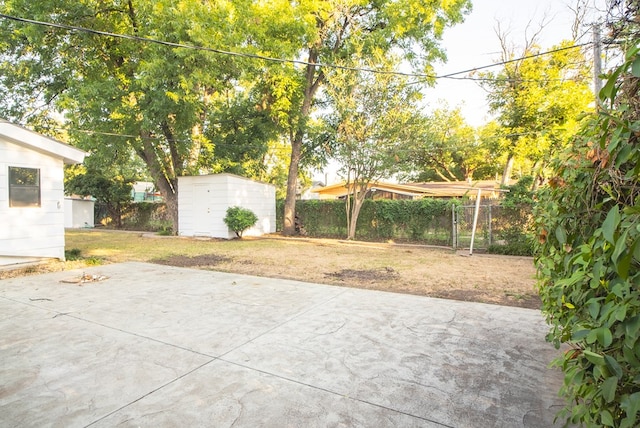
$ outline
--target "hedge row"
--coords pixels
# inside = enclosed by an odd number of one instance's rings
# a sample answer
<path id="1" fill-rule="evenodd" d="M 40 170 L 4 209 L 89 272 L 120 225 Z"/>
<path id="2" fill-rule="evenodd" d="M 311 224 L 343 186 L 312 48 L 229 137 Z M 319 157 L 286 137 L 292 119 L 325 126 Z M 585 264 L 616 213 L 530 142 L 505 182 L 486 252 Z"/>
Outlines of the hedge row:
<path id="1" fill-rule="evenodd" d="M 372 241 L 381 241 L 392 240 L 402 242 L 413 242 L 423 244 L 452 246 L 452 208 L 458 201 L 432 199 L 410 200 L 381 200 L 365 200 L 359 215 L 356 236 L 357 240 Z M 302 228 L 301 233 L 311 237 L 343 238 L 347 235 L 345 203 L 340 200 L 301 200 L 296 202 L 296 213 L 299 223 Z M 277 229 L 282 231 L 284 201 L 277 201 Z"/>

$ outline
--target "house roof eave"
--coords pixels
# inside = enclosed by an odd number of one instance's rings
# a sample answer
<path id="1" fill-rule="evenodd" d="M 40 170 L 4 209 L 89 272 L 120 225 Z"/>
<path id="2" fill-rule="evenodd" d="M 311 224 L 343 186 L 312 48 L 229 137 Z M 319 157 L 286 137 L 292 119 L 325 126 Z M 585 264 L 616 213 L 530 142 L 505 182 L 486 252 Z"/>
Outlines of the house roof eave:
<path id="1" fill-rule="evenodd" d="M 61 158 L 65 164 L 78 164 L 83 162 L 87 153 L 77 148 L 59 141 L 30 130 L 0 118 L 0 137 L 14 144 L 40 152 L 47 155 Z"/>

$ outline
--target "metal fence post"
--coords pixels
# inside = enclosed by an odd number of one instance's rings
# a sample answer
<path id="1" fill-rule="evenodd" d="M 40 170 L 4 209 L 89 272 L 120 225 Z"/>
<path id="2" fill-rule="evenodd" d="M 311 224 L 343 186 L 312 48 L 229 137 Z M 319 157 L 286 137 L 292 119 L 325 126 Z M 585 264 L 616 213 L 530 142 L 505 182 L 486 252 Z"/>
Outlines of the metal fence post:
<path id="1" fill-rule="evenodd" d="M 452 229 L 451 227 L 452 233 L 452 246 L 454 250 L 457 250 L 458 245 L 457 238 L 457 232 L 456 209 L 456 205 L 452 203 Z"/>

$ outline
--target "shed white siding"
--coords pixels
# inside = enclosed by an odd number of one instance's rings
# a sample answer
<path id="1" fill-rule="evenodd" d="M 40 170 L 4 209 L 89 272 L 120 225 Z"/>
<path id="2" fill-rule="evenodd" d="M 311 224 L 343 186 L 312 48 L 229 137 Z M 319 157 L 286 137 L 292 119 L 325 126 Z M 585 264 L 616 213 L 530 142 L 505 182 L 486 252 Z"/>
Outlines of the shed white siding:
<path id="1" fill-rule="evenodd" d="M 244 232 L 244 236 L 257 236 L 267 233 L 275 233 L 276 221 L 275 196 L 275 186 L 231 174 L 218 174 L 214 175 L 179 177 L 178 184 L 179 236 L 199 236 L 216 237 L 229 239 L 235 237 L 235 233 L 229 230 L 223 220 L 229 207 L 238 206 L 249 209 L 255 213 L 259 219 L 256 225 Z"/>
<path id="2" fill-rule="evenodd" d="M 64 259 L 64 209 L 63 164 L 62 158 L 55 158 L 6 141 L 0 138 L 0 196 L 0 254 L 12 256 L 47 257 Z M 8 175 L 9 167 L 35 168 L 40 170 L 41 207 L 9 207 Z"/>
<path id="3" fill-rule="evenodd" d="M 94 207 L 95 203 L 93 200 L 89 199 L 65 198 L 64 203 L 65 228 L 90 228 L 94 227 Z"/>

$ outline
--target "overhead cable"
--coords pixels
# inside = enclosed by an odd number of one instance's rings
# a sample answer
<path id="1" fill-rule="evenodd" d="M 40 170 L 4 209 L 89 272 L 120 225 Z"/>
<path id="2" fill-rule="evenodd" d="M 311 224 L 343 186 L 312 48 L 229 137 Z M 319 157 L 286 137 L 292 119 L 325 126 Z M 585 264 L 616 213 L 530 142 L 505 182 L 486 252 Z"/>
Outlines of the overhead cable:
<path id="1" fill-rule="evenodd" d="M 97 30 L 84 27 L 41 21 L 8 15 L 0 13 L 0 18 L 8 19 L 19 22 L 91 34 L 155 44 L 171 47 L 204 51 L 223 55 L 240 57 L 265 61 L 323 68 L 332 68 L 342 70 L 401 76 L 422 79 L 444 79 L 467 80 L 477 80 L 470 77 L 455 77 L 461 74 L 470 73 L 477 71 L 554 53 L 566 50 L 579 48 L 590 45 L 591 43 L 583 43 L 551 50 L 482 66 L 470 68 L 462 71 L 440 75 L 433 75 L 421 73 L 410 73 L 379 69 L 356 67 L 325 63 L 315 63 L 301 60 L 280 58 L 256 54 L 230 51 L 207 47 L 166 41 L 152 38 Z"/>

